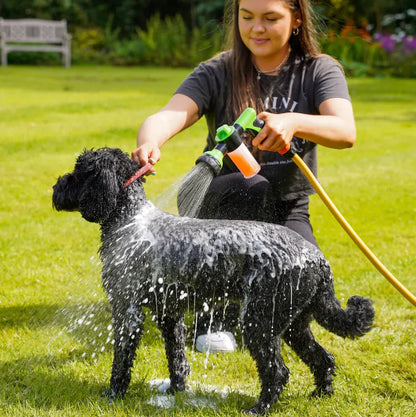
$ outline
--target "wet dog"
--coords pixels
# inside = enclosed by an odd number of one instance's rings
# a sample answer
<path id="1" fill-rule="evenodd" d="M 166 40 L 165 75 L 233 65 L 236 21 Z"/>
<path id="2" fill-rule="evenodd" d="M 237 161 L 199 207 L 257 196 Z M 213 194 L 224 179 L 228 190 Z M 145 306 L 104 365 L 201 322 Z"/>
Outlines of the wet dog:
<path id="1" fill-rule="evenodd" d="M 333 279 L 329 264 L 320 251 L 293 231 L 277 225 L 249 221 L 205 220 L 174 216 L 159 210 L 146 199 L 141 177 L 126 187 L 126 182 L 140 168 L 120 149 L 103 148 L 84 152 L 77 159 L 74 171 L 58 179 L 53 192 L 53 205 L 57 210 L 78 211 L 87 221 L 99 223 L 101 227 L 102 282 L 112 308 L 115 345 L 110 387 L 106 393 L 111 401 L 125 394 L 131 379 L 131 368 L 142 333 L 144 317 L 143 307 L 151 308 L 156 318 L 165 342 L 172 392 L 184 390 L 189 369 L 185 353 L 186 329 L 183 316 L 188 309 L 202 309 L 204 303 L 214 309 L 216 301 L 237 302 L 240 306 L 240 324 L 247 348 L 256 362 L 261 385 L 260 399 L 247 413 L 256 414 L 267 412 L 282 391 L 290 373 L 282 359 L 280 345 L 283 338 L 309 367 L 314 376 L 316 385 L 313 395 L 331 394 L 335 363 L 333 355 L 317 343 L 310 329 L 310 322 L 314 319 L 323 327 L 342 337 L 360 337 L 370 330 L 374 319 L 374 312 L 371 300 L 358 296 L 351 297 L 344 310 L 334 294 Z"/>

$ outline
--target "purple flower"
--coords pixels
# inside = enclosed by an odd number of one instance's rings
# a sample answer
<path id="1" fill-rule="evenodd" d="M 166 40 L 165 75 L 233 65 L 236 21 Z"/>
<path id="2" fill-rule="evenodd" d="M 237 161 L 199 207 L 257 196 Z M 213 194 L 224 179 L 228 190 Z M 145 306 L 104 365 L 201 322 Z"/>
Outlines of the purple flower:
<path id="1" fill-rule="evenodd" d="M 395 36 L 390 34 L 375 33 L 374 37 L 376 41 L 377 40 L 381 45 L 384 50 L 388 52 L 392 52 L 395 50 L 397 42 Z"/>
<path id="2" fill-rule="evenodd" d="M 403 52 L 407 53 L 411 53 L 415 51 L 416 51 L 416 36 L 404 36 L 402 39 L 402 48 Z"/>

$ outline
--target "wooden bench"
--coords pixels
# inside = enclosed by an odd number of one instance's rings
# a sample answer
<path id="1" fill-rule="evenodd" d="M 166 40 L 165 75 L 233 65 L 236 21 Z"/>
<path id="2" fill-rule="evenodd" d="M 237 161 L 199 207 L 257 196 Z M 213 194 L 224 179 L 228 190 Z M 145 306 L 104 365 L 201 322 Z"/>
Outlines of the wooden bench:
<path id="1" fill-rule="evenodd" d="M 68 33 L 66 20 L 57 21 L 34 19 L 6 19 L 0 18 L 0 34 L 1 62 L 3 66 L 7 66 L 7 54 L 12 51 L 58 52 L 62 54 L 62 62 L 66 67 L 70 67 L 71 63 L 71 37 Z"/>

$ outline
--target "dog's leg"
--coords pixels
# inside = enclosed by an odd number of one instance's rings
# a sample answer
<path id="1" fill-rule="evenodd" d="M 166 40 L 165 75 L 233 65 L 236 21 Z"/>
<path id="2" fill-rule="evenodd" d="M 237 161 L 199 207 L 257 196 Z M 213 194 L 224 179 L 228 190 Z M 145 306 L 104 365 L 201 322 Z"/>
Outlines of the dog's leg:
<path id="1" fill-rule="evenodd" d="M 130 305 L 127 300 L 126 303 L 113 305 L 113 311 L 114 343 L 114 355 L 110 385 L 110 389 L 104 393 L 108 397 L 111 403 L 116 398 L 124 395 L 130 382 L 131 376 L 131 369 L 135 356 L 137 347 L 140 341 L 143 329 L 144 315 L 141 307 L 131 303 Z"/>
<path id="2" fill-rule="evenodd" d="M 289 370 L 284 364 L 280 349 L 281 347 L 278 329 L 273 329 L 272 312 L 268 309 L 258 308 L 264 303 L 255 301 L 251 306 L 244 306 L 244 314 L 242 318 L 242 326 L 244 338 L 251 355 L 256 362 L 259 376 L 262 387 L 260 397 L 258 403 L 253 407 L 245 412 L 248 414 L 262 414 L 268 412 L 272 404 L 277 401 L 289 377 Z M 266 303 L 263 305 L 271 305 Z"/>
<path id="3" fill-rule="evenodd" d="M 322 347 L 315 339 L 311 331 L 309 326 L 312 316 L 305 313 L 298 317 L 292 324 L 290 328 L 286 330 L 283 336 L 284 340 L 295 352 L 305 364 L 309 367 L 315 378 L 316 389 L 312 392 L 311 396 L 330 395 L 333 393 L 333 389 L 332 384 L 335 373 L 335 360 L 333 355 Z"/>
<path id="4" fill-rule="evenodd" d="M 179 318 L 174 318 L 166 316 L 162 318 L 159 324 L 165 343 L 165 348 L 167 357 L 170 376 L 170 387 L 168 392 L 173 393 L 177 391 L 184 391 L 187 377 L 189 375 L 190 369 L 185 353 L 186 329 L 183 316 Z"/>

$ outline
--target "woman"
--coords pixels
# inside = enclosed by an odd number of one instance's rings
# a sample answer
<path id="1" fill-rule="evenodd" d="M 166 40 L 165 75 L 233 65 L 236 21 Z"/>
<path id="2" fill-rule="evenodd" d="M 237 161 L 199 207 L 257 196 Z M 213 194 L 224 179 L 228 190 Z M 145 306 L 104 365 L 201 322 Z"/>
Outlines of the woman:
<path id="1" fill-rule="evenodd" d="M 334 148 L 347 148 L 354 144 L 356 133 L 352 107 L 344 74 L 336 60 L 320 54 L 316 38 L 308 0 L 233 0 L 232 5 L 232 22 L 230 26 L 231 49 L 208 62 L 202 63 L 187 77 L 164 108 L 144 121 L 138 133 L 137 148 L 131 155 L 141 166 L 149 161 L 158 161 L 161 155 L 160 148 L 169 139 L 205 115 L 208 127 L 207 149 L 214 148 L 216 128 L 224 124 L 232 124 L 246 107 L 254 107 L 265 125 L 261 131 L 253 140 L 247 139 L 247 144 L 262 166 L 259 174 L 247 180 L 236 169 L 230 160 L 225 160 L 225 166 L 211 184 L 198 217 L 261 220 L 284 225 L 292 229 L 317 246 L 309 219 L 309 195 L 315 191 L 294 163 L 278 153 L 289 144 L 303 159 L 316 175 L 317 167 L 316 144 Z M 213 317 L 198 321 L 196 347 L 202 351 L 209 345 L 210 352 L 234 350 L 235 340 L 231 333 L 219 333 L 214 331 L 232 329 L 240 308 L 232 306 L 216 310 Z M 216 325 L 216 318 L 226 316 L 224 327 Z"/>
<path id="2" fill-rule="evenodd" d="M 334 148 L 347 148 L 354 144 L 356 133 L 353 112 L 345 77 L 338 63 L 331 58 L 320 54 L 316 38 L 308 0 L 233 0 L 232 5 L 232 22 L 230 26 L 231 49 L 208 61 L 200 64 L 184 81 L 164 108 L 144 121 L 138 133 L 137 148 L 131 156 L 142 165 L 150 160 L 154 162 L 160 159 L 162 145 L 173 136 L 194 123 L 204 115 L 209 126 L 206 148 L 213 149 L 216 129 L 225 123 L 232 124 L 246 107 L 254 107 L 265 125 L 258 135 L 247 143 L 262 167 L 258 175 L 246 181 L 228 159 L 220 175 L 213 180 L 198 217 L 261 220 L 277 223 L 291 228 L 317 246 L 309 219 L 309 195 L 315 191 L 293 162 L 286 159 L 278 153 L 290 144 L 316 174 L 317 168 L 316 144 Z"/>

